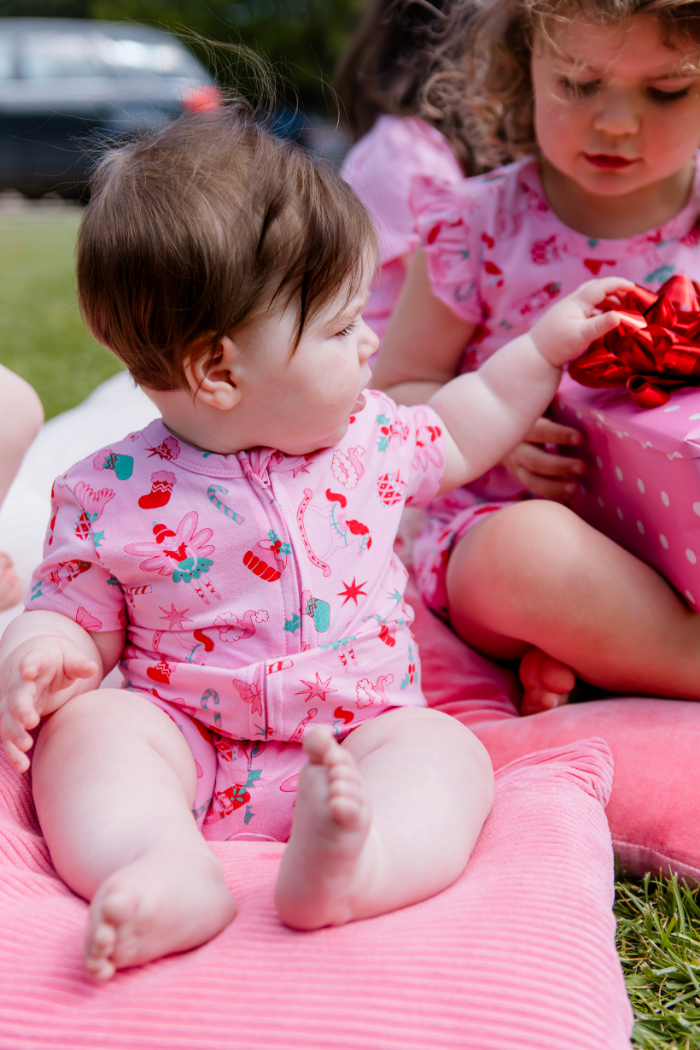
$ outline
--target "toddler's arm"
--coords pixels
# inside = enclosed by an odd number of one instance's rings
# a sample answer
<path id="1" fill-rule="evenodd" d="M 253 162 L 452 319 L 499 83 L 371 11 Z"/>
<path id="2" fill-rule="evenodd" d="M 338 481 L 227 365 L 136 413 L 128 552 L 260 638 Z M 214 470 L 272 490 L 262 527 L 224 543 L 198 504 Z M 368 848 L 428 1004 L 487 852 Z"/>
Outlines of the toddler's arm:
<path id="1" fill-rule="evenodd" d="M 29 446 L 36 436 L 43 422 L 43 410 L 38 395 L 29 384 L 4 366 L 0 366 L 0 505 L 4 500 Z"/>
<path id="2" fill-rule="evenodd" d="M 395 310 L 387 328 L 378 357 L 373 369 L 372 386 L 385 391 L 398 403 L 409 405 L 424 404 L 444 384 L 452 380 L 458 369 L 460 360 L 476 326 L 462 320 L 444 303 L 433 294 L 428 273 L 426 254 L 418 250 L 415 255 Z"/>
<path id="3" fill-rule="evenodd" d="M 447 464 L 441 492 L 446 492 L 479 476 L 489 469 L 522 439 L 553 398 L 559 382 L 561 366 L 582 353 L 593 340 L 616 327 L 620 320 L 616 312 L 599 313 L 595 306 L 618 289 L 632 287 L 629 281 L 612 277 L 588 282 L 551 308 L 528 333 L 505 345 L 475 372 L 462 375 L 443 386 L 429 401 L 442 419 L 446 429 Z"/>
<path id="4" fill-rule="evenodd" d="M 76 695 L 98 687 L 103 677 L 118 661 L 124 646 L 124 631 L 114 631 L 91 635 L 76 623 L 61 614 L 47 611 L 23 613 L 8 626 L 0 643 L 0 734 L 9 761 L 20 773 L 29 767 L 29 760 L 25 753 L 31 748 L 33 741 L 28 731 L 38 725 L 41 717 L 51 714 Z"/>

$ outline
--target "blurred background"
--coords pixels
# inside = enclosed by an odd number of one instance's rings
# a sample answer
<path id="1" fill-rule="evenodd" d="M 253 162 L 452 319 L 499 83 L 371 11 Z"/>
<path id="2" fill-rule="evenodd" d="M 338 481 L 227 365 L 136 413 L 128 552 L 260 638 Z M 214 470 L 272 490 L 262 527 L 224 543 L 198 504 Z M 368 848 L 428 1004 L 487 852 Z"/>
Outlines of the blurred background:
<path id="1" fill-rule="evenodd" d="M 127 135 L 138 127 L 158 127 L 184 111 L 218 104 L 217 79 L 225 88 L 247 71 L 233 68 L 229 55 L 203 41 L 245 45 L 271 62 L 283 78 L 275 116 L 277 131 L 339 165 L 350 142 L 340 126 L 338 104 L 330 86 L 335 66 L 363 10 L 363 0 L 107 0 L 0 0 L 0 361 L 32 383 L 42 399 L 47 419 L 75 405 L 119 368 L 117 362 L 93 341 L 82 325 L 74 296 L 73 251 L 92 156 L 100 138 Z"/>

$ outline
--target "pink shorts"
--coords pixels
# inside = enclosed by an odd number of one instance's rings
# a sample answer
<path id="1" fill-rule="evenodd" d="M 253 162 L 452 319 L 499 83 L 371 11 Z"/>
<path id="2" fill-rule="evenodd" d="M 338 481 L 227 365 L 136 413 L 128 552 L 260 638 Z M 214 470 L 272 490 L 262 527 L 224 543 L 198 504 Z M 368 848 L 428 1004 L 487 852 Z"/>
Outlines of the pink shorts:
<path id="1" fill-rule="evenodd" d="M 431 610 L 449 621 L 449 607 L 446 583 L 446 570 L 450 555 L 458 541 L 475 525 L 504 508 L 516 504 L 515 500 L 484 502 L 464 487 L 431 503 L 427 509 L 427 521 L 413 546 L 413 565 L 422 599 Z"/>
<path id="2" fill-rule="evenodd" d="M 177 706 L 161 698 L 143 693 L 145 697 L 168 714 L 185 736 L 194 758 L 197 774 L 197 784 L 193 813 L 198 826 L 207 840 L 264 840 L 286 842 L 290 833 L 299 772 L 307 760 L 301 745 L 273 740 L 234 741 L 211 730 Z"/>

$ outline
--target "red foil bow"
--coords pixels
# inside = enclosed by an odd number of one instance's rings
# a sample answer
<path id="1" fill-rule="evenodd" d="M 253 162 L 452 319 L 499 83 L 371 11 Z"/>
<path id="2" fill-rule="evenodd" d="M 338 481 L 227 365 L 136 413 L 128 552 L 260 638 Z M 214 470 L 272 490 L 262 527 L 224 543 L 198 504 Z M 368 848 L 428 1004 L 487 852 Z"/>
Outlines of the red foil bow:
<path id="1" fill-rule="evenodd" d="M 606 298 L 600 305 L 601 310 L 615 310 L 622 316 L 620 325 L 603 337 L 595 340 L 584 354 L 569 365 L 569 374 L 584 386 L 598 388 L 609 387 L 625 383 L 634 403 L 643 408 L 657 407 L 668 401 L 675 389 L 690 385 L 700 385 L 700 286 L 685 276 L 674 276 L 665 282 L 657 294 L 638 286 Z"/>

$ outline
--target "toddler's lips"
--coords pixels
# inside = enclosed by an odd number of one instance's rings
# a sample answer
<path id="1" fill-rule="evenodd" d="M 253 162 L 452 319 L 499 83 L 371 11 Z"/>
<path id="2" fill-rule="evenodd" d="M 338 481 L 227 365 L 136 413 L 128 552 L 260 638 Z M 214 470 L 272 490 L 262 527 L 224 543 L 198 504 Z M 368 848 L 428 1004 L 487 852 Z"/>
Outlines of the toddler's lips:
<path id="1" fill-rule="evenodd" d="M 356 402 L 351 411 L 351 414 L 354 415 L 362 411 L 366 404 L 366 399 L 363 393 L 360 393 Z"/>
<path id="2" fill-rule="evenodd" d="M 596 167 L 606 169 L 620 169 L 628 167 L 637 162 L 632 159 L 628 159 L 618 155 L 596 154 L 595 155 L 584 153 L 584 156 L 589 163 Z"/>

